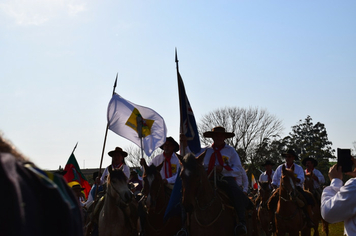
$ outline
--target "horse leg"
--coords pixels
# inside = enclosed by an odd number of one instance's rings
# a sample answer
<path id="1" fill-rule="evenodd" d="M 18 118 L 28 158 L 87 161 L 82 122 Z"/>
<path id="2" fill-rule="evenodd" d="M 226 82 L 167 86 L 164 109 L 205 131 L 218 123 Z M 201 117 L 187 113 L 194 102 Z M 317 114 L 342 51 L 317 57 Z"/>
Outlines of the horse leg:
<path id="1" fill-rule="evenodd" d="M 327 236 L 329 235 L 329 229 L 328 226 L 330 224 L 323 219 L 322 220 L 322 229 L 323 231 L 326 235 Z"/>

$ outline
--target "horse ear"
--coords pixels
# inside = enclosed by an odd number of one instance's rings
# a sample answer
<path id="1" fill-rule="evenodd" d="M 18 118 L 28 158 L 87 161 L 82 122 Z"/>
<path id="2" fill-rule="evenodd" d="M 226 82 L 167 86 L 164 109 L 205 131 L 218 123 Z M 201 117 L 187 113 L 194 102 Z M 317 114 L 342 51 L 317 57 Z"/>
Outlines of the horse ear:
<path id="1" fill-rule="evenodd" d="M 181 163 L 183 163 L 183 156 L 176 153 L 175 153 Z"/>
<path id="2" fill-rule="evenodd" d="M 196 160 L 199 162 L 197 163 L 202 163 L 205 157 L 205 155 L 207 151 L 206 149 L 203 153 L 201 153 L 197 158 L 196 156 Z"/>

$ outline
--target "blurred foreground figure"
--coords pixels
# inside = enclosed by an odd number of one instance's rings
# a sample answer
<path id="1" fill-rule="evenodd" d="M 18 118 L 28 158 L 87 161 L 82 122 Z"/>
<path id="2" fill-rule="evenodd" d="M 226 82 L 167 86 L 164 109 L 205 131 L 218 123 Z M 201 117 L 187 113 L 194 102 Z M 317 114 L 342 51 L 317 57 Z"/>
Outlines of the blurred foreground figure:
<path id="1" fill-rule="evenodd" d="M 328 176 L 331 181 L 330 186 L 324 188 L 322 195 L 321 202 L 321 214 L 324 220 L 329 223 L 344 222 L 344 234 L 349 236 L 356 235 L 356 207 L 355 209 L 356 201 L 355 195 L 356 193 L 356 168 L 351 172 L 347 172 L 344 174 L 352 177 L 343 185 L 343 176 L 342 167 L 335 164 L 329 170 Z M 356 159 L 350 157 L 352 160 L 354 165 L 356 166 Z"/>
<path id="2" fill-rule="evenodd" d="M 82 217 L 80 207 L 72 191 L 61 175 L 50 173 L 37 168 L 33 163 L 29 162 L 0 134 L 0 185 L 3 191 L 0 197 L 1 206 L 0 209 L 0 235 L 16 235 L 27 236 L 70 235 L 77 236 L 83 235 Z"/>

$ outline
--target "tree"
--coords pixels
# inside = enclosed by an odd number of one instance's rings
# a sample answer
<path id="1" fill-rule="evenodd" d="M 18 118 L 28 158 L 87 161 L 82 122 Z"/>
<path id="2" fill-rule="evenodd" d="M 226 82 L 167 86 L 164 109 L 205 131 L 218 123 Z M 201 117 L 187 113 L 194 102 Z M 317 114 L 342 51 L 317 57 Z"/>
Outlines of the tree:
<path id="1" fill-rule="evenodd" d="M 286 145 L 286 148 L 293 148 L 295 152 L 299 155 L 301 162 L 305 157 L 310 157 L 315 158 L 318 162 L 318 168 L 324 175 L 327 181 L 327 175 L 329 168 L 329 159 L 333 159 L 336 157 L 334 156 L 335 150 L 331 148 L 332 142 L 328 140 L 327 132 L 324 124 L 318 122 L 314 125 L 310 116 L 306 116 L 308 117 L 303 121 L 299 120 L 298 124 L 292 127 L 292 131 L 288 136 L 283 139 Z"/>
<path id="2" fill-rule="evenodd" d="M 204 145 L 208 145 L 212 143 L 212 139 L 203 138 L 203 133 L 210 130 L 214 127 L 219 126 L 223 126 L 227 132 L 231 132 L 235 133 L 234 138 L 226 139 L 226 143 L 235 148 L 240 156 L 242 163 L 248 163 L 254 165 L 261 157 L 257 151 L 262 144 L 268 140 L 273 140 L 277 138 L 282 130 L 282 122 L 274 116 L 269 114 L 265 109 L 249 108 L 248 109 L 235 107 L 227 107 L 225 108 L 217 109 L 203 116 L 198 126 L 200 136 Z"/>

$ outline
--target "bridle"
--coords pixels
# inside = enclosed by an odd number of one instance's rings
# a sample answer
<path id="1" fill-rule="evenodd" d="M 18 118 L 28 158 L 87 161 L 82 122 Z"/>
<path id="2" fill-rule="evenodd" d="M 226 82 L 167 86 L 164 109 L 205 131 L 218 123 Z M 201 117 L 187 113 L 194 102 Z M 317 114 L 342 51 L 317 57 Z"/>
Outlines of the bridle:
<path id="1" fill-rule="evenodd" d="M 160 181 L 156 196 L 155 197 L 155 198 L 150 201 L 155 203 L 159 202 L 157 201 L 160 195 L 160 193 L 163 189 L 164 184 L 162 183 L 164 182 Z M 162 210 L 165 210 L 165 206 L 166 205 L 162 204 L 162 208 L 160 210 L 156 210 L 156 209 L 152 211 L 152 212 L 156 214 L 160 214 L 164 211 Z M 147 195 L 146 198 L 145 200 L 147 200 Z M 149 192 L 151 192 L 150 190 Z"/>
<path id="2" fill-rule="evenodd" d="M 194 217 L 199 226 L 204 227 L 208 227 L 215 223 L 218 220 L 222 213 L 225 209 L 225 207 L 222 201 L 218 195 L 217 193 L 216 180 L 216 173 L 214 175 L 214 192 L 213 196 L 210 201 L 203 206 L 201 206 L 198 199 L 200 195 L 203 191 L 202 192 L 203 186 L 202 175 L 199 175 L 199 179 L 197 189 L 198 194 L 194 197 L 194 199 L 196 203 L 197 208 L 202 211 L 204 211 L 211 207 L 216 200 L 219 199 L 220 199 L 220 203 L 221 205 L 220 210 L 216 217 L 210 223 L 206 224 L 202 224 L 199 220 L 197 216 L 196 211 L 193 211 Z M 216 169 L 214 166 L 214 172 L 216 172 Z"/>
<path id="3" fill-rule="evenodd" d="M 296 201 L 296 195 L 297 197 L 296 190 L 295 183 L 294 183 L 292 178 L 286 175 L 285 177 L 288 178 L 289 182 L 291 186 L 291 190 L 289 190 L 287 189 L 285 184 L 284 181 L 281 181 L 281 188 L 285 190 L 289 196 L 289 199 L 287 199 L 280 194 L 280 198 L 285 201 Z M 281 192 L 282 194 L 282 191 Z"/>
<path id="4" fill-rule="evenodd" d="M 120 193 L 112 183 L 111 179 L 109 183 L 114 192 L 115 193 L 119 196 L 116 201 L 116 206 L 120 208 L 126 208 L 132 200 L 132 198 L 130 198 L 128 202 L 125 202 L 122 197 Z"/>

